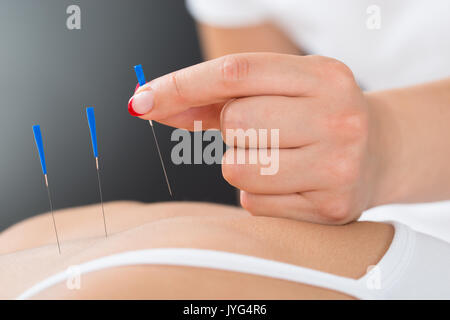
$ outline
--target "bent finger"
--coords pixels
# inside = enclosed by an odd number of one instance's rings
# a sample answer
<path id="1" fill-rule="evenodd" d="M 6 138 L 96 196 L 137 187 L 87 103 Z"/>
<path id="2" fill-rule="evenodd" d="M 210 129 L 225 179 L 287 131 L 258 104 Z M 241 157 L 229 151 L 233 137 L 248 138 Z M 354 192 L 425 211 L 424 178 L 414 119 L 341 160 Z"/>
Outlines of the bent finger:
<path id="1" fill-rule="evenodd" d="M 318 150 L 313 146 L 309 146 L 304 148 L 288 149 L 228 149 L 222 159 L 222 173 L 226 181 L 237 188 L 248 191 L 252 193 L 265 194 L 282 194 L 299 192 L 323 188 L 321 181 L 329 181 L 326 175 L 326 171 L 322 170 L 323 163 L 317 154 Z"/>
<path id="2" fill-rule="evenodd" d="M 273 146 L 273 143 L 281 148 L 293 148 L 307 145 L 317 141 L 321 134 L 325 108 L 321 108 L 313 98 L 297 97 L 271 96 L 258 96 L 233 99 L 226 103 L 221 112 L 220 125 L 224 141 L 227 145 L 242 148 L 264 148 Z"/>

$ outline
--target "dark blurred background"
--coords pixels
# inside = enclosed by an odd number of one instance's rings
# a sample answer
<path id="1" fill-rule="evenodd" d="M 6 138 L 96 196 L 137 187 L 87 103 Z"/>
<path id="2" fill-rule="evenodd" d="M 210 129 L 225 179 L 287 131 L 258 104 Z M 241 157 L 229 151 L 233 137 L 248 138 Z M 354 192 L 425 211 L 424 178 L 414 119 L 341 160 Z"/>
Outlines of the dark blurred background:
<path id="1" fill-rule="evenodd" d="M 126 105 L 136 85 L 136 78 L 132 66 L 142 63 L 148 80 L 202 60 L 193 21 L 185 9 L 184 1 L 150 0 L 125 1 L 121 0 L 0 0 L 0 225 L 0 231 L 25 218 L 48 211 L 48 202 L 42 174 L 32 132 L 32 125 L 40 124 L 43 133 L 50 185 L 55 209 L 99 202 L 96 174 L 85 110 L 86 106 L 95 106 L 104 200 L 108 201 L 125 199 L 149 202 L 170 200 L 148 122 L 129 116 Z M 222 179 L 219 165 L 173 165 L 170 160 L 170 151 L 175 142 L 170 141 L 171 128 L 156 124 L 156 129 L 176 199 L 235 203 L 235 191 Z M 68 30 L 66 8 L 73 3 L 81 7 L 81 30 Z"/>

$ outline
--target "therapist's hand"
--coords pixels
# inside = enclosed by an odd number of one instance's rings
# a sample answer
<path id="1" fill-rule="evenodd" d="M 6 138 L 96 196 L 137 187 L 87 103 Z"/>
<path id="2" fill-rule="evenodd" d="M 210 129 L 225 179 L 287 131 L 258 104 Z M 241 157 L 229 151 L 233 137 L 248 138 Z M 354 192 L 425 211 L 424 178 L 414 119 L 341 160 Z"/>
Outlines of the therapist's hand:
<path id="1" fill-rule="evenodd" d="M 264 53 L 231 55 L 209 61 L 157 78 L 138 89 L 128 105 L 131 113 L 144 119 L 153 120 L 175 127 L 193 130 L 193 120 L 203 120 L 203 129 L 218 128 L 226 140 L 226 129 L 279 129 L 279 171 L 273 175 L 260 175 L 260 164 L 222 164 L 224 179 L 241 190 L 241 205 L 255 215 L 284 217 L 321 223 L 342 224 L 358 219 L 362 211 L 372 206 L 375 200 L 382 165 L 377 150 L 379 150 L 377 116 L 372 115 L 370 103 L 356 83 L 350 69 L 338 60 L 317 56 L 298 56 Z M 248 153 L 256 152 L 247 145 L 237 145 Z"/>

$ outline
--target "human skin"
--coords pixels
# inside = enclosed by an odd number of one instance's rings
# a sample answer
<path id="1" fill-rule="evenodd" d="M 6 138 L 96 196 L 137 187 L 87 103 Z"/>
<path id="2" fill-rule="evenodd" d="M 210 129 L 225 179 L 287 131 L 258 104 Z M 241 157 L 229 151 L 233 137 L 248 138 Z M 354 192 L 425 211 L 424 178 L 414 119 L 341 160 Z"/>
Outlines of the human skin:
<path id="1" fill-rule="evenodd" d="M 222 164 L 223 177 L 232 185 L 242 190 L 240 198 L 242 206 L 255 215 L 285 217 L 324 224 L 344 224 L 357 219 L 364 210 L 387 203 L 436 201 L 450 198 L 450 172 L 447 165 L 450 153 L 447 143 L 450 115 L 450 78 L 411 87 L 374 92 L 361 92 L 350 69 L 344 64 L 332 58 L 263 52 L 230 54 L 183 69 L 153 80 L 138 89 L 130 101 L 130 107 L 139 111 L 142 119 L 155 120 L 170 126 L 192 130 L 194 120 L 202 120 L 203 129 L 219 128 L 226 141 L 226 129 L 280 129 L 279 171 L 273 175 L 260 175 L 261 164 Z M 266 25 L 242 30 L 226 31 L 203 26 L 201 33 L 206 54 L 213 57 L 221 53 L 240 52 L 254 47 L 255 51 L 268 50 L 272 44 L 275 52 L 292 52 L 296 51 L 279 32 Z M 231 146 L 246 150 L 247 157 L 262 145 L 253 146 L 239 144 Z M 264 39 L 264 34 L 270 40 L 264 45 L 256 39 Z M 248 46 L 241 45 L 253 36 Z M 234 48 L 232 44 L 235 36 L 237 39 Z"/>
<path id="2" fill-rule="evenodd" d="M 71 266 L 112 254 L 133 250 L 170 247 L 211 249 L 244 254 L 285 262 L 355 279 L 364 275 L 368 267 L 377 263 L 388 249 L 393 236 L 393 227 L 386 224 L 367 222 L 359 222 L 341 226 L 319 225 L 279 218 L 255 217 L 240 208 L 212 204 L 181 202 L 146 204 L 131 202 L 115 202 L 104 204 L 109 234 L 108 239 L 104 237 L 100 206 L 94 205 L 57 211 L 56 220 L 62 243 L 62 255 L 58 254 L 50 214 L 40 215 L 15 225 L 0 234 L 0 298 L 11 300 L 36 283 Z M 80 290 L 68 290 L 64 283 L 55 286 L 34 297 L 38 299 L 352 299 L 345 294 L 311 286 L 263 277 L 210 269 L 176 266 L 145 266 L 119 267 L 83 275 Z"/>

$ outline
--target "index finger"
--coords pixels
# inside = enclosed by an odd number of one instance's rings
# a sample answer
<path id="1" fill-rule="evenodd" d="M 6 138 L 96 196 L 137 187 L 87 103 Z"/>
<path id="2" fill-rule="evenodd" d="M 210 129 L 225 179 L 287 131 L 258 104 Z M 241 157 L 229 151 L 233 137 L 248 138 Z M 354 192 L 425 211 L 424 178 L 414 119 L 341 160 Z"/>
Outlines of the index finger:
<path id="1" fill-rule="evenodd" d="M 183 69 L 174 72 L 153 80 L 137 90 L 135 94 L 135 103 L 143 103 L 144 99 L 138 99 L 138 95 L 148 91 L 152 93 L 153 105 L 150 111 L 140 117 L 144 119 L 155 120 L 167 118 L 193 107 L 205 106 L 222 102 L 234 98 L 259 95 L 271 95 L 294 96 L 310 95 L 318 85 L 317 67 L 318 63 L 316 56 L 299 57 L 301 56 L 268 53 L 246 53 L 242 54 L 235 54 L 208 61 Z"/>

